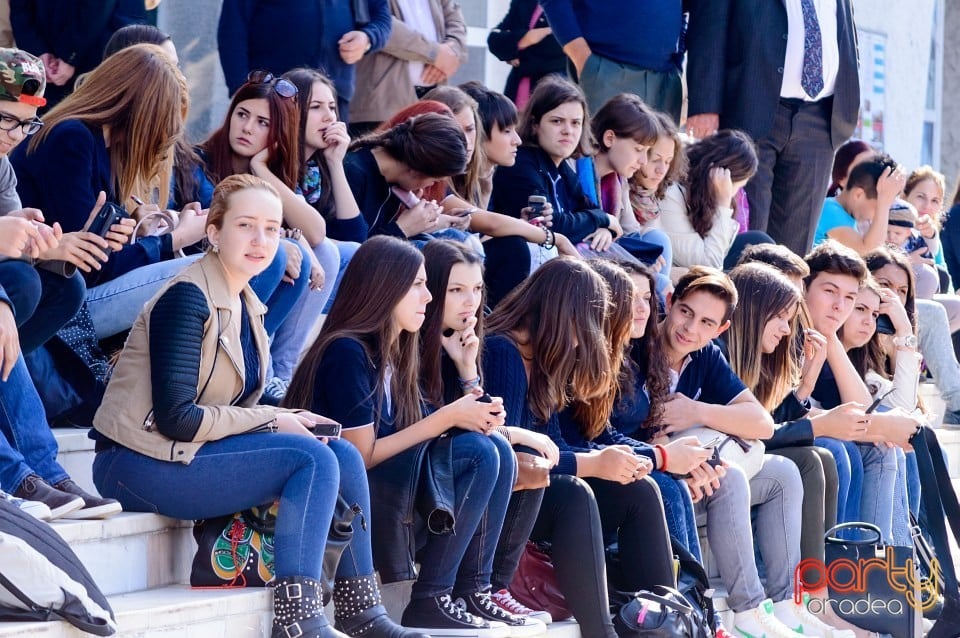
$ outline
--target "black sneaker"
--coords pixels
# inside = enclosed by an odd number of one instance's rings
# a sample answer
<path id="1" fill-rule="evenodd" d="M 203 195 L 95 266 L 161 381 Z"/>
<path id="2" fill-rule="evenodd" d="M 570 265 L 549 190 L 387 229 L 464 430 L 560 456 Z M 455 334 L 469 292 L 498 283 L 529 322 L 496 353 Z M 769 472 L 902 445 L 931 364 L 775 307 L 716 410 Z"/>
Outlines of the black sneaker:
<path id="1" fill-rule="evenodd" d="M 503 623 L 508 629 L 510 638 L 523 638 L 545 634 L 547 630 L 545 623 L 530 617 L 512 614 L 498 605 L 492 598 L 489 591 L 478 591 L 463 597 L 457 598 L 454 604 L 474 616 L 490 621 Z"/>
<path id="2" fill-rule="evenodd" d="M 92 495 L 83 490 L 71 479 L 66 479 L 55 484 L 54 487 L 60 491 L 80 497 L 84 503 L 82 508 L 64 515 L 64 518 L 73 519 L 105 519 L 122 511 L 121 505 L 117 500 L 104 498 Z"/>
<path id="3" fill-rule="evenodd" d="M 30 473 L 21 483 L 13 493 L 15 497 L 30 501 L 38 501 L 44 504 L 51 510 L 51 520 L 62 517 L 84 507 L 84 500 L 76 495 L 64 492 L 51 486 L 38 475 Z"/>
<path id="4" fill-rule="evenodd" d="M 449 637 L 508 638 L 509 632 L 504 624 L 497 622 L 490 622 L 469 613 L 452 602 L 450 595 L 445 594 L 437 597 L 411 600 L 402 614 L 401 624 L 406 627 L 420 631 L 435 638 Z"/>

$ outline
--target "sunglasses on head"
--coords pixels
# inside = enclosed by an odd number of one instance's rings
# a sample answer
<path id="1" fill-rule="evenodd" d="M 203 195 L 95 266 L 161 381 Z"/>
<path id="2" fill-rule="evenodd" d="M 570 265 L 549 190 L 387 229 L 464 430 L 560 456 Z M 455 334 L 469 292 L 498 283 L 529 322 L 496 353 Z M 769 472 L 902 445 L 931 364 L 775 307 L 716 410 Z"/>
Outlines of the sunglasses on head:
<path id="1" fill-rule="evenodd" d="M 277 78 L 271 72 L 263 70 L 254 70 L 249 72 L 247 79 L 248 83 L 271 84 L 276 93 L 284 98 L 294 98 L 298 93 L 298 88 L 291 82 L 283 78 Z"/>

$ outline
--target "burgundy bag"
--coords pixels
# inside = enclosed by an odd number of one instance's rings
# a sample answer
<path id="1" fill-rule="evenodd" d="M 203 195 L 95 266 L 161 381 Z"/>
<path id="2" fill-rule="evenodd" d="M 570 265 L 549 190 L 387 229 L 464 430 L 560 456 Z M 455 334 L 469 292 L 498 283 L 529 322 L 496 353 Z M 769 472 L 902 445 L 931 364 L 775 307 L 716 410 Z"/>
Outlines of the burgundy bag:
<path id="1" fill-rule="evenodd" d="M 532 541 L 528 541 L 509 589 L 514 599 L 529 608 L 548 612 L 555 621 L 564 620 L 574 616 L 567 606 L 565 598 L 558 585 L 553 565 L 550 557 Z"/>

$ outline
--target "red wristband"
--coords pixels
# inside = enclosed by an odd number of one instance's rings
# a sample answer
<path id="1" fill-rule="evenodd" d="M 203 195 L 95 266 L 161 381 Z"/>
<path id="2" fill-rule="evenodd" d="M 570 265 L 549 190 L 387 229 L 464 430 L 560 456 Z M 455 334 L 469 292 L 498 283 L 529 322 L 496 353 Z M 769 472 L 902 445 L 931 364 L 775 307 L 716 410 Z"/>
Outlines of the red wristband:
<path id="1" fill-rule="evenodd" d="M 653 447 L 660 452 L 662 459 L 661 464 L 658 469 L 664 472 L 667 464 L 667 455 L 664 445 L 657 444 Z"/>

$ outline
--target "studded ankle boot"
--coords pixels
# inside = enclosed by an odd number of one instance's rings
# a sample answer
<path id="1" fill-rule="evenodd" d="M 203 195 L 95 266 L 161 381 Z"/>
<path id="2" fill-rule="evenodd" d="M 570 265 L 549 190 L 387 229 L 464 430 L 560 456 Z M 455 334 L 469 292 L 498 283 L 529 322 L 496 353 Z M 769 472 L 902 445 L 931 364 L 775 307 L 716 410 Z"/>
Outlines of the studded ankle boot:
<path id="1" fill-rule="evenodd" d="M 337 629 L 352 637 L 375 638 L 427 638 L 424 634 L 407 629 L 395 623 L 388 615 L 381 601 L 381 596 L 375 576 L 352 577 L 335 579 L 333 596 Z"/>
<path id="2" fill-rule="evenodd" d="M 274 611 L 275 615 L 271 638 L 347 638 L 328 624 L 323 609 L 320 582 L 310 578 L 295 576 L 278 580 L 274 586 Z"/>

